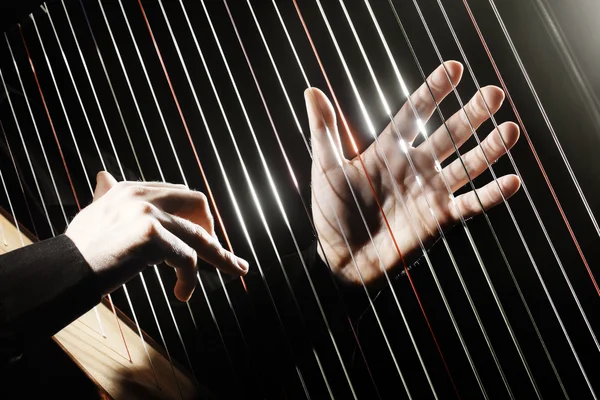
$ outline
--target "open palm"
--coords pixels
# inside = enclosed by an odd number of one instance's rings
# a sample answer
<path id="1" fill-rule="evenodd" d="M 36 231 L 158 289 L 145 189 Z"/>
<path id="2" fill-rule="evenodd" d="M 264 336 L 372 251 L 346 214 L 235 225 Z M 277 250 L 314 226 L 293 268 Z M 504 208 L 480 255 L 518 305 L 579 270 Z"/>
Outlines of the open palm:
<path id="1" fill-rule="evenodd" d="M 400 148 L 398 134 L 408 143 L 412 143 L 418 133 L 416 119 L 409 104 L 405 104 L 395 117 L 395 128 L 388 126 L 362 155 L 349 160 L 344 158 L 341 148 L 335 113 L 326 96 L 317 89 L 310 89 L 305 93 L 313 145 L 312 189 L 313 217 L 323 249 L 319 250 L 321 258 L 326 258 L 336 275 L 349 283 L 360 284 L 360 279 L 348 248 L 349 244 L 365 283 L 371 284 L 380 280 L 383 275 L 378 253 L 386 271 L 402 265 L 402 256 L 409 262 L 420 250 L 417 234 L 426 245 L 439 236 L 437 224 L 430 211 L 430 205 L 441 227 L 446 228 L 459 221 L 461 212 L 465 219 L 481 213 L 481 204 L 487 210 L 503 201 L 494 181 L 477 190 L 481 203 L 473 191 L 456 197 L 457 208 L 450 199 L 448 191 L 430 153 L 430 144 L 441 163 L 455 151 L 446 129 L 443 125 L 429 135 L 429 144 L 423 143 L 416 147 L 408 146 L 408 151 L 421 181 L 419 185 L 407 156 Z M 461 109 L 447 120 L 447 126 L 457 146 L 463 145 L 472 134 L 471 125 L 476 129 L 490 117 L 481 95 L 477 93 L 465 107 L 468 118 Z M 422 121 L 426 122 L 436 108 L 428 87 L 424 84 L 410 97 Z M 439 66 L 427 79 L 436 102 L 441 101 L 453 90 L 443 67 Z M 455 160 L 442 170 L 453 193 L 469 182 L 460 160 Z M 485 171 L 487 165 L 480 148 L 476 147 L 461 156 L 472 179 Z M 505 154 L 505 146 L 495 130 L 482 141 L 482 148 L 490 163 Z M 503 92 L 497 87 L 489 86 L 481 90 L 491 112 L 497 112 L 504 99 Z M 499 126 L 504 143 L 510 148 L 517 142 L 519 135 L 518 125 L 508 122 Z M 521 183 L 515 175 L 502 176 L 498 181 L 506 198 L 517 192 Z M 460 63 L 451 61 L 444 64 L 454 84 L 459 84 L 463 70 Z M 368 233 L 345 176 L 350 182 L 369 229 Z M 372 188 L 365 174 L 365 169 L 372 184 Z M 379 204 L 385 214 L 385 220 L 380 210 Z"/>

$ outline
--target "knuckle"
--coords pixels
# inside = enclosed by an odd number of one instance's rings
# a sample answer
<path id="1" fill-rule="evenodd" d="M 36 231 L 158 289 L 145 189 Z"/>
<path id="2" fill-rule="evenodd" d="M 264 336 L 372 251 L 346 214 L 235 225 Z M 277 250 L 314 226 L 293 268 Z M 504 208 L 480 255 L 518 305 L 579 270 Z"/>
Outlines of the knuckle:
<path id="1" fill-rule="evenodd" d="M 132 185 L 128 188 L 129 194 L 133 197 L 143 197 L 147 195 L 149 191 L 150 190 L 146 187 L 142 186 L 136 186 Z"/>
<path id="2" fill-rule="evenodd" d="M 159 236 L 161 227 L 159 222 L 155 219 L 150 217 L 146 217 L 145 221 L 143 223 L 143 237 L 147 240 L 151 240 Z"/>
<path id="3" fill-rule="evenodd" d="M 143 215 L 154 216 L 155 206 L 148 202 L 143 201 L 139 203 L 139 213 Z"/>

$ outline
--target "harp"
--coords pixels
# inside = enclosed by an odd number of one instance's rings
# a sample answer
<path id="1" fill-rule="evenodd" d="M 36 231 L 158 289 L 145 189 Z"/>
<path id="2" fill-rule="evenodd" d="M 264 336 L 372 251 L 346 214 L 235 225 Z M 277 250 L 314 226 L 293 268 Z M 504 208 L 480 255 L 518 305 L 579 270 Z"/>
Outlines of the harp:
<path id="1" fill-rule="evenodd" d="M 373 143 L 401 105 L 407 104 L 420 135 L 410 144 L 398 137 L 397 157 L 406 157 L 415 181 L 422 172 L 413 164 L 408 147 L 424 146 L 440 175 L 454 161 L 467 181 L 455 191 L 448 189 L 449 201 L 507 173 L 519 174 L 523 189 L 481 217 L 457 219 L 457 227 L 437 232 L 438 243 L 417 245 L 421 258 L 396 276 L 387 276 L 387 287 L 379 294 L 360 292 L 367 309 L 360 319 L 330 329 L 329 321 L 340 317 L 346 297 L 312 288 L 291 316 L 272 316 L 292 355 L 266 367 L 246 336 L 256 327 L 236 323 L 244 297 L 229 297 L 232 288 L 208 269 L 200 271 L 198 291 L 188 304 L 176 304 L 168 292 L 173 271 L 153 266 L 57 335 L 55 339 L 105 395 L 115 398 L 194 398 L 214 379 L 227 395 L 272 398 L 597 398 L 599 346 L 595 332 L 600 322 L 596 311 L 600 229 L 595 216 L 599 200 L 594 150 L 599 148 L 600 116 L 592 65 L 599 50 L 592 45 L 598 6 L 581 1 L 576 7 L 546 0 L 516 1 L 421 0 L 299 1 L 142 1 L 64 0 L 42 4 L 3 36 L 0 65 L 4 100 L 0 109 L 4 217 L 0 222 L 5 250 L 62 232 L 73 215 L 91 200 L 94 173 L 107 169 L 122 180 L 177 181 L 207 193 L 219 223 L 221 239 L 250 261 L 257 274 L 263 260 L 276 260 L 309 247 L 315 236 L 309 209 L 311 150 L 301 91 L 312 85 L 326 90 L 336 108 L 345 153 L 352 158 Z M 428 72 L 450 58 L 464 63 L 464 77 L 444 102 L 436 102 L 431 121 L 421 121 L 417 107 L 406 98 L 423 83 Z M 487 134 L 496 135 L 505 120 L 516 121 L 522 134 L 518 144 L 497 163 L 486 158 L 486 172 L 471 179 L 457 154 L 479 149 Z M 440 162 L 428 136 L 439 126 L 443 135 L 453 113 L 465 113 L 473 138 Z M 502 88 L 507 99 L 495 114 L 484 102 L 487 123 L 475 130 L 464 110 L 470 96 L 490 83 Z M 252 312 L 281 307 L 268 296 Z M 356 215 L 358 230 L 370 231 L 358 203 Z M 314 299 L 337 305 L 323 309 Z M 236 290 L 254 290 L 236 281 Z M 434 219 L 438 210 L 427 206 Z"/>

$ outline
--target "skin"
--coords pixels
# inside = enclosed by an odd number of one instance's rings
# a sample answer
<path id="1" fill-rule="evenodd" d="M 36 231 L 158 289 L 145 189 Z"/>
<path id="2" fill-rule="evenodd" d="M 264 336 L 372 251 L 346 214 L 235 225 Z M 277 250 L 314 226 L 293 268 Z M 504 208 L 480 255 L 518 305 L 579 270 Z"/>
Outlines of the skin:
<path id="1" fill-rule="evenodd" d="M 383 275 L 378 258 L 357 209 L 336 154 L 336 149 L 360 203 L 385 269 L 389 271 L 401 265 L 400 253 L 408 263 L 420 250 L 418 240 L 411 226 L 411 220 L 395 191 L 392 179 L 396 181 L 410 212 L 416 222 L 416 231 L 426 245 L 438 237 L 437 227 L 405 154 L 401 151 L 395 131 L 389 125 L 378 137 L 378 143 L 374 143 L 361 154 L 366 169 L 400 250 L 399 254 L 382 216 L 362 166 L 357 156 L 349 160 L 343 156 L 335 113 L 331 104 L 322 92 L 313 88 L 305 92 L 312 135 L 313 154 L 312 180 L 313 215 L 317 231 L 323 247 L 320 257 L 326 257 L 335 273 L 350 284 L 360 284 L 360 278 L 339 228 L 333 209 L 337 211 L 342 228 L 347 237 L 366 285 L 374 285 L 381 281 Z M 440 174 L 436 170 L 428 145 L 423 143 L 416 148 L 409 146 L 408 151 L 419 173 L 425 192 L 442 228 L 448 228 L 459 221 L 460 215 L 451 201 Z M 407 102 L 395 117 L 396 127 L 405 141 L 411 144 L 419 132 L 411 106 Z M 446 121 L 458 148 L 473 134 L 463 111 L 459 110 Z M 441 163 L 455 152 L 445 126 L 429 133 L 429 139 Z M 425 124 L 435 110 L 435 104 L 427 87 L 424 83 L 410 98 Z M 453 89 L 442 65 L 427 78 L 437 103 L 441 102 Z M 479 92 L 466 104 L 466 111 L 475 130 L 490 117 Z M 444 168 L 446 179 L 453 193 L 469 182 L 459 159 Z M 472 179 L 486 170 L 485 159 L 478 147 L 462 155 Z M 473 217 L 481 213 L 481 207 L 473 191 L 455 198 L 459 208 L 465 218 Z M 489 160 L 493 162 L 506 153 L 498 134 L 494 130 L 481 144 Z M 502 198 L 494 181 L 477 190 L 485 210 L 502 202 Z M 500 108 L 505 96 L 499 87 L 487 86 L 482 92 L 491 111 L 495 113 Z M 509 175 L 498 178 L 506 199 L 516 193 L 521 185 L 517 176 Z M 510 148 L 517 142 L 519 135 L 518 125 L 510 122 L 499 126 L 505 143 Z M 444 63 L 454 85 L 459 85 L 463 70 L 460 63 L 452 61 Z M 380 154 L 381 150 L 385 154 L 393 174 L 392 178 Z M 331 145 L 327 130 L 338 148 Z"/>
<path id="2" fill-rule="evenodd" d="M 317 232 L 323 246 L 319 251 L 321 258 L 327 260 L 333 271 L 342 281 L 352 285 L 360 284 L 360 278 L 339 228 L 335 208 L 366 285 L 378 285 L 383 275 L 376 253 L 360 218 L 342 169 L 346 172 L 365 216 L 385 269 L 389 271 L 401 265 L 400 253 L 409 262 L 419 250 L 419 243 L 412 227 L 410 218 L 396 194 L 392 179 L 396 181 L 411 214 L 416 222 L 416 230 L 424 243 L 429 243 L 438 237 L 437 228 L 405 154 L 400 150 L 395 132 L 389 125 L 379 136 L 379 144 L 374 143 L 361 154 L 400 251 L 396 250 L 392 237 L 383 219 L 358 157 L 347 159 L 343 154 L 334 110 L 326 96 L 318 89 L 310 88 L 305 93 L 313 150 L 312 181 L 312 212 Z M 223 248 L 215 235 L 213 218 L 205 195 L 181 185 L 150 182 L 118 182 L 109 174 L 102 172 L 98 174 L 93 203 L 76 216 L 66 231 L 97 276 L 103 291 L 109 293 L 150 265 L 164 262 L 176 270 L 178 279 L 174 290 L 177 298 L 185 302 L 191 297 L 196 284 L 197 258 L 203 259 L 225 273 L 242 276 L 248 271 L 248 263 Z M 419 173 L 428 198 L 442 227 L 446 229 L 459 221 L 459 215 L 452 203 L 426 144 L 407 149 Z M 410 105 L 406 103 L 394 119 L 404 140 L 411 144 L 419 132 Z M 472 134 L 464 113 L 460 110 L 447 120 L 447 124 L 458 146 L 462 145 Z M 427 78 L 437 102 L 441 102 L 453 89 L 441 65 Z M 430 140 L 441 163 L 455 151 L 444 126 L 430 133 Z M 427 87 L 423 85 L 411 97 L 424 124 L 436 109 Z M 452 191 L 456 191 L 469 182 L 460 162 L 456 160 L 443 169 Z M 477 129 L 489 116 L 479 93 L 465 106 L 471 122 Z M 479 147 L 464 153 L 463 158 L 472 178 L 479 176 L 487 167 Z M 480 215 L 481 207 L 472 191 L 455 198 L 464 218 Z M 481 144 L 491 163 L 504 155 L 505 150 L 497 132 L 492 132 Z M 503 201 L 495 182 L 491 182 L 477 190 L 486 211 Z M 496 113 L 504 99 L 503 92 L 497 87 L 487 86 L 482 91 L 489 108 Z M 509 149 L 517 142 L 519 135 L 518 125 L 509 122 L 499 126 L 502 136 Z M 515 175 L 507 175 L 498 179 L 504 195 L 507 199 L 519 190 L 520 182 Z M 463 70 L 460 63 L 451 61 L 444 63 L 455 86 L 460 82 Z M 391 168 L 392 178 L 379 152 L 384 151 Z"/>

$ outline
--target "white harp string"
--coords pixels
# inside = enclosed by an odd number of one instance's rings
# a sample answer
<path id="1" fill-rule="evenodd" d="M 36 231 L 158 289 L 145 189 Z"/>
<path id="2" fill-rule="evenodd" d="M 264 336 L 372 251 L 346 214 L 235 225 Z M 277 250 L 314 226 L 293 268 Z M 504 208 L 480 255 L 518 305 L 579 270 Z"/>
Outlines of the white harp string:
<path id="1" fill-rule="evenodd" d="M 17 230 L 21 244 L 21 248 L 25 246 L 23 238 L 17 218 L 17 215 L 13 207 L 12 201 L 8 191 L 7 185 L 6 185 L 2 171 L 0 169 L 0 179 L 9 205 L 10 211 L 14 221 L 14 224 Z M 5 234 L 4 230 L 2 228 L 2 236 L 4 240 L 4 246 L 8 245 Z"/>
<path id="2" fill-rule="evenodd" d="M 555 258 L 563 276 L 575 301 L 590 334 L 598 350 L 600 351 L 600 344 L 583 308 L 577 295 L 565 270 L 562 262 L 539 214 L 531 196 L 516 164 L 510 152 L 505 143 L 499 130 L 498 125 L 485 99 L 481 93 L 481 88 L 466 55 L 442 4 L 438 3 L 440 6 L 449 28 L 473 80 L 482 99 L 487 112 L 504 147 L 507 155 L 517 175 L 522 182 L 522 186 L 546 240 Z M 490 171 L 495 175 L 493 168 L 490 164 L 489 167 Z M 476 133 L 475 137 L 477 141 Z"/>
<path id="3" fill-rule="evenodd" d="M 194 94 L 197 106 L 200 112 L 201 117 L 212 147 L 223 178 L 231 201 L 233 205 L 237 218 L 257 266 L 262 279 L 264 283 L 278 319 L 279 325 L 287 339 L 279 312 L 276 306 L 259 260 L 245 222 L 236 197 L 231 186 L 230 182 L 217 148 L 214 142 L 210 129 L 206 120 L 204 114 L 195 94 L 194 86 L 190 82 L 190 87 Z M 184 6 L 180 3 L 183 11 L 200 54 L 202 55 L 188 16 Z M 296 364 L 295 367 L 307 398 L 310 398 L 308 391 L 301 373 L 298 366 Z M 256 197 L 256 193 L 252 191 L 253 197 Z M 213 85 L 213 90 L 217 93 Z M 182 62 L 186 71 L 185 64 Z M 208 69 L 205 68 L 208 74 Z M 225 115 L 224 111 L 221 112 Z"/>
<path id="4" fill-rule="evenodd" d="M 418 178 L 418 173 L 407 148 L 405 153 L 409 161 L 417 182 L 428 205 L 444 244 L 478 322 L 480 328 L 496 364 L 506 383 L 506 379 L 500 365 L 495 351 L 491 343 L 470 295 L 444 233 L 437 217 Z M 426 258 L 429 267 L 457 334 L 484 398 L 488 398 L 488 396 L 455 318 L 427 254 L 426 249 L 416 230 L 414 220 L 411 215 L 413 231 L 418 238 L 421 249 Z M 390 108 L 375 74 L 343 0 L 339 0 L 341 7 L 365 62 L 386 113 L 390 119 L 394 131 L 401 142 L 402 140 Z M 422 128 L 422 133 L 429 144 L 427 135 L 424 129 L 424 124 L 420 118 L 413 103 L 408 89 L 394 63 L 392 63 L 402 90 L 415 116 L 417 125 Z M 381 151 L 400 199 L 403 200 L 395 179 L 382 150 Z M 453 195 L 451 191 L 444 176 L 442 168 L 437 171 L 440 172 L 449 194 Z M 436 166 L 440 166 L 440 162 L 433 152 L 431 152 Z M 375 23 L 374 16 L 367 0 L 364 0 Z M 336 42 L 336 47 L 343 63 L 346 63 Z M 381 40 L 385 43 L 381 30 L 377 29 Z M 460 215 L 460 210 L 457 206 L 452 195 L 451 199 Z M 372 131 L 374 138 L 378 142 L 376 132 Z M 352 86 L 358 96 L 356 86 L 352 82 Z M 386 52 L 391 56 L 388 46 Z M 364 117 L 369 118 L 366 112 Z M 344 66 L 349 75 L 349 70 Z M 408 214 L 408 208 L 404 205 Z"/>
<path id="5" fill-rule="evenodd" d="M 312 153 L 296 114 L 276 64 L 252 6 L 250 0 L 246 1 L 254 21 L 279 83 L 293 118 L 296 124 L 299 133 L 302 138 L 307 150 L 309 156 L 312 161 Z M 313 221 L 312 216 L 300 190 L 299 185 L 292 168 L 286 151 L 281 141 L 278 131 L 275 128 L 273 131 L 276 137 L 279 148 L 283 156 L 294 184 L 297 192 L 302 203 L 308 220 L 315 235 L 319 247 L 323 250 L 322 244 Z M 326 256 L 324 260 L 338 296 L 339 301 L 344 307 L 344 312 L 348 318 L 349 325 L 352 332 L 373 384 L 378 396 L 379 392 L 373 377 L 367 360 L 359 340 L 358 335 L 350 319 L 348 309 L 342 297 L 340 289 L 328 259 Z M 369 299 L 371 295 L 367 292 Z"/>
<path id="6" fill-rule="evenodd" d="M 11 147 L 5 130 L 2 121 L 0 121 L 0 130 L 1 130 L 6 143 L 8 152 L 11 159 L 12 164 L 15 171 L 20 190 L 22 194 L 24 203 L 26 207 L 30 221 L 32 225 L 34 235 L 39 238 L 39 235 L 31 210 L 29 203 L 27 199 L 21 178 L 20 173 L 13 155 Z"/>
<path id="7" fill-rule="evenodd" d="M 594 332 L 567 275 L 542 221 L 511 154 L 505 143 L 499 130 L 495 119 L 485 99 L 481 93 L 481 89 L 478 82 L 459 41 L 455 33 L 451 23 L 444 9 L 442 9 L 445 19 L 474 82 L 483 101 L 487 112 L 491 119 L 512 165 L 521 181 L 524 191 L 549 244 L 563 276 L 576 303 L 586 325 L 598 349 L 600 348 Z M 499 192 L 502 197 L 505 204 L 521 240 L 525 248 L 555 315 L 568 342 L 571 350 L 593 396 L 596 397 L 590 382 L 572 343 L 572 342 L 560 317 L 535 261 L 510 206 L 506 200 L 498 182 L 493 168 L 481 146 L 478 135 L 473 127 L 467 114 L 462 105 L 462 101 L 454 85 L 451 83 L 457 99 L 465 115 L 485 161 L 498 187 Z M 443 59 L 428 28 L 425 20 L 416 3 L 414 3 L 431 40 L 438 57 Z M 451 82 L 448 72 L 445 70 L 448 80 Z"/>
<path id="8" fill-rule="evenodd" d="M 453 37 L 464 60 L 468 70 L 478 91 L 482 98 L 486 110 L 494 126 L 494 130 L 497 132 L 509 159 L 518 177 L 520 178 L 524 192 L 529 202 L 547 242 L 555 258 L 563 276 L 576 303 L 580 313 L 597 348 L 600 352 L 600 344 L 583 308 L 578 297 L 566 272 L 563 264 L 541 218 L 530 194 L 510 151 L 507 147 L 499 130 L 498 125 L 485 99 L 482 94 L 481 88 L 478 81 L 452 25 L 441 2 L 438 2 Z M 497 182 L 493 168 L 487 160 L 487 156 L 483 153 L 496 182 Z M 479 137 L 475 134 L 476 141 Z M 502 191 L 499 189 L 502 195 Z"/>
<path id="9" fill-rule="evenodd" d="M 564 151 L 552 124 L 540 99 L 528 73 L 516 48 L 500 14 L 495 4 L 494 0 L 489 0 L 490 5 L 496 17 L 510 47 L 512 52 L 532 94 L 554 142 L 559 152 L 569 174 L 596 231 L 600 237 L 600 227 L 587 200 Z"/>
<path id="10" fill-rule="evenodd" d="M 51 180 L 65 223 L 65 227 L 68 227 L 69 222 L 65 212 L 63 204 L 53 175 L 39 131 L 23 83 L 20 72 L 9 41 L 6 32 L 4 35 L 14 66 L 23 94 L 36 134 Z M 121 330 L 120 323 L 114 307 L 114 304 L 110 295 L 107 295 L 108 299 L 119 328 L 123 342 L 129 361 L 132 362 L 128 346 Z M 52 236 L 56 236 L 51 223 L 48 213 L 46 213 L 50 227 L 51 225 Z M 27 145 L 23 142 L 24 148 Z M 98 314 L 95 315 L 99 318 Z"/>
<path id="11" fill-rule="evenodd" d="M 343 371 L 346 379 L 354 397 L 356 398 L 355 390 L 333 334 L 328 320 L 326 316 L 320 299 L 318 295 L 304 259 L 302 256 L 298 241 L 294 233 L 268 167 L 260 145 L 253 129 L 250 129 L 254 142 L 259 153 L 262 164 L 269 181 L 274 196 L 283 219 L 292 238 L 297 252 L 301 261 L 306 275 L 320 312 L 327 329 L 331 341 Z M 258 92 L 259 94 L 273 131 L 277 139 L 280 149 L 283 150 L 283 146 L 267 105 L 253 68 L 244 46 L 236 25 L 226 0 L 223 0 L 225 6 L 240 46 L 244 55 Z M 298 183 L 286 153 L 283 151 L 284 158 L 289 172 L 297 190 L 299 197 L 302 198 Z"/>
<path id="12" fill-rule="evenodd" d="M 101 2 L 99 1 L 100 8 L 111 38 L 112 43 L 118 57 L 119 63 L 127 82 L 128 87 L 144 130 L 146 138 L 151 149 L 157 167 L 160 175 L 163 182 L 165 182 L 164 175 L 161 167 L 155 152 L 153 144 L 149 134 L 136 97 L 130 82 L 129 76 L 122 60 L 121 54 L 113 35 L 112 31 Z M 200 284 L 201 290 L 206 301 L 214 323 L 218 331 L 221 342 L 225 348 L 226 353 L 231 365 L 231 358 L 225 346 L 225 342 L 219 325 L 216 319 L 211 302 L 210 302 L 203 283 L 199 274 L 197 276 Z M 132 150 L 136 158 L 140 175 L 145 182 L 145 178 L 142 169 L 137 158 L 137 153 L 132 141 L 129 139 Z M 189 312 L 194 326 L 197 331 L 198 329 L 191 306 L 188 300 L 187 307 Z M 92 37 L 94 37 L 85 8 L 82 2 L 80 2 L 84 11 Z M 107 71 L 105 70 L 107 79 L 112 87 Z M 97 54 L 101 57 L 99 49 Z M 187 180 L 183 176 L 183 181 Z M 96 42 L 95 37 L 93 42 Z"/>
<path id="13" fill-rule="evenodd" d="M 471 187 L 480 206 L 482 213 L 488 225 L 515 287 L 523 304 L 546 356 L 566 398 L 568 398 L 568 395 L 544 341 L 519 284 L 516 278 L 490 219 L 481 202 L 476 188 L 464 163 L 460 152 L 448 127 L 445 119 L 434 96 L 411 42 L 395 9 L 396 8 L 392 8 L 399 26 L 410 50 L 413 58 L 419 70 L 421 76 L 426 85 L 438 113 L 451 142 L 469 181 Z M 579 360 L 578 356 L 574 349 L 570 339 L 559 316 L 534 259 L 533 258 L 528 246 L 523 237 L 506 199 L 502 199 L 507 207 L 512 220 L 515 225 L 542 286 L 565 335 L 572 351 L 584 376 L 586 375 Z M 447 78 L 450 82 L 461 107 L 464 113 L 464 107 L 462 101 L 456 92 L 453 84 L 446 71 Z M 470 121 L 470 117 L 465 113 L 465 118 L 472 132 L 476 134 L 475 130 Z M 395 65 L 393 58 L 390 53 L 388 53 L 391 62 Z M 489 165 L 484 153 L 484 158 Z"/>
<path id="14" fill-rule="evenodd" d="M 77 36 L 74 29 L 67 9 L 65 3 L 61 0 L 62 5 L 75 43 L 77 47 L 80 57 L 83 66 L 90 86 L 100 114 L 120 172 L 123 180 L 127 179 L 114 143 L 99 100 L 83 54 L 81 50 Z M 174 315 L 165 289 L 158 268 L 154 266 L 155 273 L 157 277 L 162 292 L 176 330 L 183 347 L 185 355 L 191 370 L 193 371 L 192 365 L 189 357 L 188 352 L 180 332 L 178 324 Z M 103 67 L 107 81 L 108 82 L 117 108 L 123 125 L 127 135 L 129 136 L 127 128 L 121 113 L 119 104 L 115 94 L 109 77 L 104 65 L 102 57 L 98 46 L 96 46 L 97 53 Z M 175 378 L 181 396 L 182 394 L 176 376 Z M 98 149 L 101 160 L 103 158 L 100 151 Z M 91 35 L 93 35 L 91 28 L 88 23 Z M 175 374 L 173 365 L 171 365 L 174 376 Z M 145 282 L 143 282 L 144 288 L 146 288 Z M 150 309 L 154 310 L 153 304 Z M 147 299 L 152 303 L 150 297 Z M 157 317 L 154 321 L 158 323 Z M 105 165 L 104 160 L 101 164 Z"/>
<path id="15" fill-rule="evenodd" d="M 94 192 L 91 182 L 88 176 L 87 170 L 82 157 L 68 114 L 63 101 L 63 98 L 58 85 L 41 36 L 35 19 L 33 15 L 30 15 L 34 27 L 49 71 L 52 79 L 53 84 L 55 89 L 72 139 L 80 162 L 81 164 L 91 197 L 93 198 Z M 123 289 L 129 306 L 131 310 L 135 325 L 138 331 L 142 345 L 150 364 L 155 381 L 158 387 L 160 386 L 157 374 L 148 350 L 147 345 L 142 333 L 141 328 L 126 285 L 123 285 Z M 150 296 L 148 299 L 151 302 Z"/>

